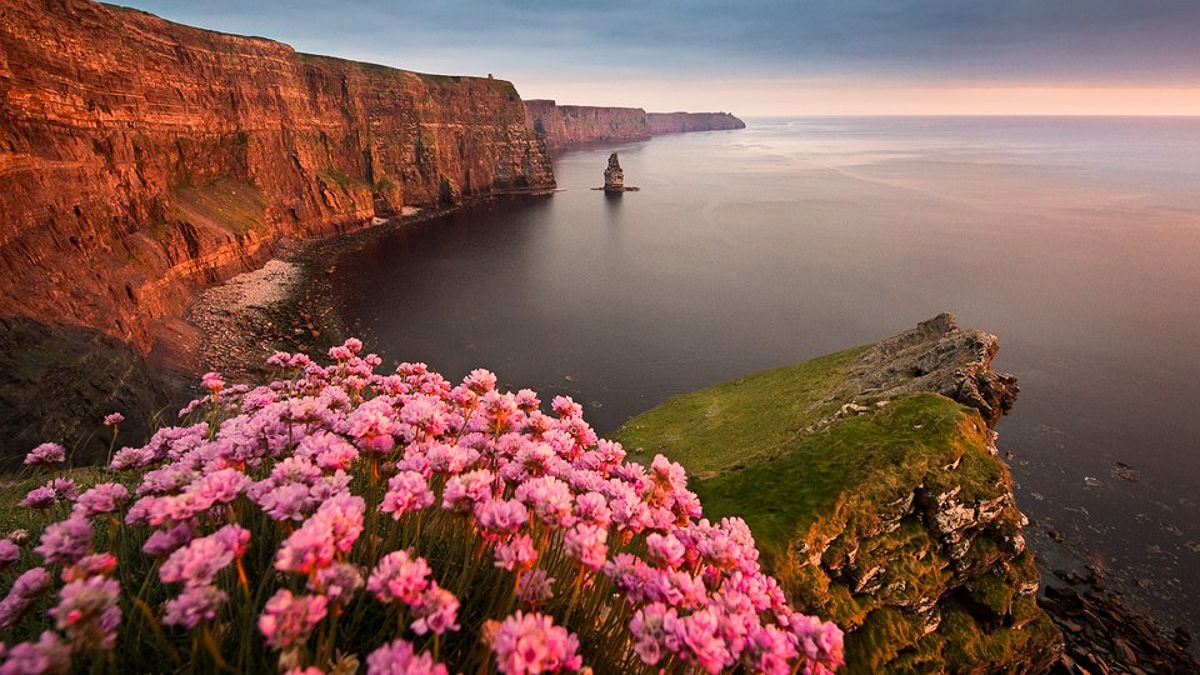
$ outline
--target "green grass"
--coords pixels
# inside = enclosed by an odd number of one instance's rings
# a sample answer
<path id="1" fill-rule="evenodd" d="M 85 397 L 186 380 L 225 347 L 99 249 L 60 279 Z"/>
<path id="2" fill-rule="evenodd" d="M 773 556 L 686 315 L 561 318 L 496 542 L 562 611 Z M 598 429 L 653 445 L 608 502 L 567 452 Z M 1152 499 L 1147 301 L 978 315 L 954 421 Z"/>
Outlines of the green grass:
<path id="1" fill-rule="evenodd" d="M 320 173 L 321 177 L 338 185 L 343 188 L 349 188 L 357 186 L 364 187 L 370 187 L 368 183 L 363 179 L 353 176 L 333 167 L 329 167 Z"/>
<path id="2" fill-rule="evenodd" d="M 754 374 L 699 391 L 674 397 L 655 408 L 629 421 L 617 433 L 618 439 L 630 450 L 641 449 L 650 455 L 662 453 L 681 463 L 694 475 L 701 476 L 747 462 L 761 455 L 776 454 L 809 425 L 840 407 L 840 403 L 831 404 L 822 401 L 842 380 L 848 367 L 866 348 L 855 348 L 794 365 Z"/>

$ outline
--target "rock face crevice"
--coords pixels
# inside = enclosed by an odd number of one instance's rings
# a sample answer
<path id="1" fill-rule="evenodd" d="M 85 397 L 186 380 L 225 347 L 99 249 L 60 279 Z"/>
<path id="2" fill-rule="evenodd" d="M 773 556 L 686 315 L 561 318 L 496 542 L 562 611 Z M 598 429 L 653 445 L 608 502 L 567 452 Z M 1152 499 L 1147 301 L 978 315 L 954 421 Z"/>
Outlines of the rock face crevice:
<path id="1" fill-rule="evenodd" d="M 149 350 L 155 339 L 157 322 L 180 314 L 196 288 L 260 264 L 280 238 L 320 236 L 357 228 L 408 205 L 435 207 L 503 193 L 545 190 L 555 185 L 545 142 L 527 127 L 524 106 L 512 84 L 498 79 L 424 75 L 375 65 L 297 53 L 286 45 L 265 39 L 229 35 L 175 24 L 142 12 L 80 0 L 8 0 L 0 10 L 0 316 L 91 328 Z"/>
<path id="2" fill-rule="evenodd" d="M 536 99 L 524 102 L 529 127 L 544 140 L 551 150 L 561 150 L 602 142 L 618 143 L 645 140 L 657 135 L 698 131 L 743 129 L 746 124 L 730 113 L 690 113 L 686 112 L 648 113 L 640 108 L 559 105 L 553 100 Z"/>

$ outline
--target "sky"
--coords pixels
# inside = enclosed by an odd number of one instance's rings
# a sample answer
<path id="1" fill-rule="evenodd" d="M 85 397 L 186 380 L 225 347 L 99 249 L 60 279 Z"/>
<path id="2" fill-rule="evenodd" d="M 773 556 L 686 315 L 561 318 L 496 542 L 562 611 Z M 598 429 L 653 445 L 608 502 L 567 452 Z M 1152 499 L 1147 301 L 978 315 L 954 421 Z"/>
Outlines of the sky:
<path id="1" fill-rule="evenodd" d="M 425 0 L 116 0 L 173 20 L 201 27 L 280 40 L 302 51 L 374 62 L 424 72 L 494 76 L 513 81 L 524 98 L 553 98 L 562 103 L 639 106 L 651 110 L 728 110 L 741 115 L 840 114 L 1200 114 L 1200 0 L 740 0 L 732 3 L 709 0 Z"/>

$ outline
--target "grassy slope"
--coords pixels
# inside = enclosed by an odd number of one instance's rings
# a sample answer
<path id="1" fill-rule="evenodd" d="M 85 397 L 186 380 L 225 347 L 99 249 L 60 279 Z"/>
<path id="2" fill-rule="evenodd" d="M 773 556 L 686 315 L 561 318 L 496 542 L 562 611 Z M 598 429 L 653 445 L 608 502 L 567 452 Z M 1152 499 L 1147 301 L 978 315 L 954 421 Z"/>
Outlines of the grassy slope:
<path id="1" fill-rule="evenodd" d="M 899 530 L 860 541 L 859 534 L 878 527 L 881 508 L 922 485 L 947 489 L 960 485 L 962 498 L 992 496 L 1008 482 L 1005 467 L 987 452 L 988 429 L 975 411 L 937 394 L 918 394 L 895 399 L 885 406 L 812 429 L 815 422 L 833 417 L 845 401 L 828 399 L 864 347 L 745 377 L 674 398 L 626 423 L 615 435 L 630 451 L 665 455 L 683 464 L 693 477 L 690 486 L 700 495 L 707 517 L 742 516 L 754 532 L 768 569 L 779 577 L 800 607 L 816 611 L 846 627 L 862 627 L 848 644 L 851 672 L 870 672 L 889 667 L 908 672 L 940 668 L 972 670 L 981 663 L 1003 664 L 1054 639 L 1054 628 L 1042 617 L 1026 631 L 983 633 L 954 601 L 944 607 L 942 628 L 922 640 L 923 631 L 891 603 L 909 606 L 920 596 L 935 593 L 949 580 L 950 564 L 924 527 L 909 519 Z M 844 545 L 856 548 L 860 563 L 868 568 L 875 558 L 909 581 L 906 590 L 861 595 L 798 562 L 805 543 L 819 544 L 833 537 L 832 552 Z M 988 539 L 981 537 L 971 555 L 987 556 Z M 954 472 L 942 468 L 958 463 Z"/>

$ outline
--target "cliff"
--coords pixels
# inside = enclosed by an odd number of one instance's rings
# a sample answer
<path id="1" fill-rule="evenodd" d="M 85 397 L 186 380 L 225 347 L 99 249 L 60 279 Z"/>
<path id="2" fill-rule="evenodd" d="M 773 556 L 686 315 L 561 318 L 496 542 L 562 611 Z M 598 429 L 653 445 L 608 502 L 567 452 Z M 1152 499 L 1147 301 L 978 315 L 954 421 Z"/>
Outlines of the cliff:
<path id="1" fill-rule="evenodd" d="M 524 103 L 529 126 L 540 137 L 544 138 L 550 150 L 560 150 L 601 142 L 628 142 L 648 139 L 654 135 L 694 131 L 740 129 L 746 127 L 742 121 L 728 113 L 648 113 L 640 108 L 607 107 L 560 105 L 552 100 L 529 100 Z"/>
<path id="2" fill-rule="evenodd" d="M 721 112 L 702 112 L 698 113 L 680 112 L 668 113 L 647 113 L 647 125 L 651 134 L 656 135 L 699 131 L 720 130 L 733 130 L 745 128 L 745 123 L 741 120 L 729 113 Z"/>
<path id="3" fill-rule="evenodd" d="M 0 317 L 90 328 L 148 350 L 162 331 L 162 322 L 180 314 L 196 288 L 261 263 L 278 239 L 322 235 L 357 228 L 404 205 L 431 206 L 509 192 L 549 188 L 555 184 L 544 143 L 527 128 L 523 104 L 512 84 L 501 80 L 426 75 L 373 65 L 298 53 L 286 45 L 261 38 L 235 36 L 178 25 L 141 12 L 79 0 L 7 0 L 0 15 Z"/>
<path id="4" fill-rule="evenodd" d="M 709 517 L 743 515 L 759 541 L 767 567 L 782 580 L 792 602 L 844 627 L 850 672 L 1035 672 L 1047 669 L 1061 654 L 1061 636 L 1036 602 L 1039 574 L 1021 533 L 1027 521 L 1016 506 L 1009 471 L 995 453 L 993 424 L 1011 405 L 1017 390 L 1013 379 L 989 368 L 998 345 L 994 335 L 960 329 L 947 314 L 881 343 L 758 374 L 673 399 L 630 421 L 617 435 L 627 448 L 650 456 L 659 451 L 687 466 Z"/>

